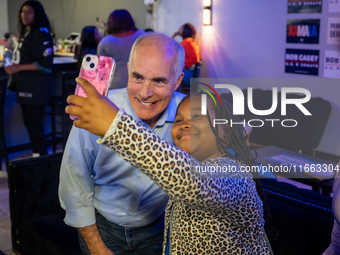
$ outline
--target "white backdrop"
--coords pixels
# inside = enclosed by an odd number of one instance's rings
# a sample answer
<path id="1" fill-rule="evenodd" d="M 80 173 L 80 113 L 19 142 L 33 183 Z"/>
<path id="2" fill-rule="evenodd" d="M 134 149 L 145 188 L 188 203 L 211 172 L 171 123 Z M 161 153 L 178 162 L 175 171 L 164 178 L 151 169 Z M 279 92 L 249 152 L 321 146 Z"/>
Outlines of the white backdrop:
<path id="1" fill-rule="evenodd" d="M 0 39 L 4 39 L 3 38 L 4 33 L 8 32 L 8 17 L 7 13 L 8 11 L 7 4 L 7 0 L 0 0 Z"/>
<path id="2" fill-rule="evenodd" d="M 256 0 L 252 1 L 246 0 L 214 0 L 212 10 L 212 26 L 202 26 L 202 0 L 161 0 L 156 9 L 155 20 L 155 29 L 171 36 L 184 22 L 191 22 L 197 29 L 201 38 L 203 64 L 201 77 L 222 78 L 232 77 L 237 78 L 297 78 L 293 85 L 309 89 L 313 97 L 320 97 L 331 102 L 333 108 L 321 142 L 316 150 L 340 156 L 340 102 L 339 98 L 340 92 L 340 79 L 321 78 L 323 74 L 323 65 L 325 50 L 333 50 L 340 51 L 340 45 L 328 45 L 326 40 L 327 36 L 328 17 L 339 17 L 340 13 L 328 13 L 328 1 L 323 1 L 322 13 L 314 14 L 287 14 L 287 0 Z M 285 48 L 304 49 L 313 49 L 320 50 L 319 63 L 319 77 L 284 73 Z M 295 44 L 286 44 L 286 23 L 287 19 L 320 19 L 320 41 L 319 45 Z M 270 89 L 274 86 L 281 87 L 287 87 L 285 79 L 281 79 L 279 84 L 261 84 L 256 88 Z M 302 78 L 312 78 L 312 82 L 303 85 L 298 81 Z"/>

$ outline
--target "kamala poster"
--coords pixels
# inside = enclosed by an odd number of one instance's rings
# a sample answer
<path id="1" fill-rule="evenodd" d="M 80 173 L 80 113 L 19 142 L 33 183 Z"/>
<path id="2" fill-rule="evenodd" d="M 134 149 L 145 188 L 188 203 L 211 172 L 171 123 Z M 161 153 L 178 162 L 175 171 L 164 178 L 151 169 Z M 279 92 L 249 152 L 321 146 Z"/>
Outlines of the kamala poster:
<path id="1" fill-rule="evenodd" d="M 298 19 L 288 19 L 287 22 L 287 27 L 286 42 L 289 43 L 315 44 L 319 44 L 320 19 L 304 19 L 306 20 Z"/>

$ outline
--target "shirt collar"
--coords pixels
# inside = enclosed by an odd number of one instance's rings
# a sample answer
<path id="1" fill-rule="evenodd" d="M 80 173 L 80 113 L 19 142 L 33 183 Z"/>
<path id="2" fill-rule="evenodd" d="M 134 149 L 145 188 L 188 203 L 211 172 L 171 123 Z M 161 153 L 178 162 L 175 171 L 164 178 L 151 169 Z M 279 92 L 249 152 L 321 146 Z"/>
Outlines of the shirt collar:
<path id="1" fill-rule="evenodd" d="M 130 115 L 132 115 L 132 117 L 136 120 L 141 121 L 141 120 L 137 115 L 132 107 L 132 106 L 129 99 L 126 88 L 124 92 L 125 96 L 125 100 L 123 102 L 123 106 L 126 112 Z"/>
<path id="2" fill-rule="evenodd" d="M 177 105 L 174 96 L 176 95 L 174 95 L 171 100 L 169 105 L 168 106 L 162 114 L 160 118 L 156 124 L 155 127 L 157 126 L 161 126 L 165 124 L 165 122 L 174 122 L 175 118 L 176 111 L 177 109 Z"/>

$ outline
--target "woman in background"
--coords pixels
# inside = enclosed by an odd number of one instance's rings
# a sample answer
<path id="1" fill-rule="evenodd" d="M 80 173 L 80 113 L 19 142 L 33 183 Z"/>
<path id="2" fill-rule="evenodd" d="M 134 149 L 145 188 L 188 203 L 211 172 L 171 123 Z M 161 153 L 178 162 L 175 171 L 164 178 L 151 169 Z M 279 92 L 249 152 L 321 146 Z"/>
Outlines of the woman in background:
<path id="1" fill-rule="evenodd" d="M 97 54 L 103 56 L 108 56 L 114 58 L 116 62 L 116 66 L 115 71 L 110 89 L 126 88 L 128 80 L 128 75 L 127 64 L 129 59 L 129 55 L 133 44 L 140 35 L 146 33 L 142 30 L 137 30 L 136 26 L 130 14 L 127 10 L 122 9 L 113 11 L 108 18 L 107 27 L 107 34 L 101 41 L 98 46 Z"/>
<path id="2" fill-rule="evenodd" d="M 81 35 L 80 44 L 77 51 L 77 62 L 79 69 L 81 66 L 82 60 L 85 55 L 88 54 L 92 54 L 96 55 L 97 53 L 97 47 L 102 38 L 101 34 L 98 31 L 96 27 L 92 26 L 87 26 L 83 28 Z"/>
<path id="3" fill-rule="evenodd" d="M 184 76 L 181 84 L 190 85 L 190 80 L 193 76 L 194 71 L 195 67 L 195 64 L 200 61 L 199 47 L 195 41 L 196 34 L 196 30 L 194 26 L 189 23 L 187 23 L 182 26 L 181 27 L 178 32 L 174 33 L 175 34 L 171 37 L 173 38 L 177 36 L 181 36 L 184 40 L 179 44 L 181 44 L 185 51 L 185 57 L 184 68 L 183 73 L 184 71 Z"/>
<path id="4" fill-rule="evenodd" d="M 21 106 L 24 122 L 29 134 L 34 157 L 47 154 L 47 147 L 43 127 L 43 120 L 45 107 L 49 102 L 50 99 L 53 58 L 53 45 L 49 20 L 45 12 L 43 7 L 39 1 L 26 1 L 21 7 L 19 11 L 19 43 L 13 53 L 13 65 L 6 67 L 5 70 L 16 81 L 17 95 L 17 101 Z"/>
<path id="5" fill-rule="evenodd" d="M 332 206 L 334 218 L 334 223 L 332 231 L 331 239 L 331 243 L 330 245 L 322 255 L 339 255 L 340 253 L 340 223 L 339 225 L 340 219 L 340 173 L 338 170 L 335 175 L 333 187 L 333 195 Z M 340 166 L 340 162 L 339 161 L 338 167 Z"/>

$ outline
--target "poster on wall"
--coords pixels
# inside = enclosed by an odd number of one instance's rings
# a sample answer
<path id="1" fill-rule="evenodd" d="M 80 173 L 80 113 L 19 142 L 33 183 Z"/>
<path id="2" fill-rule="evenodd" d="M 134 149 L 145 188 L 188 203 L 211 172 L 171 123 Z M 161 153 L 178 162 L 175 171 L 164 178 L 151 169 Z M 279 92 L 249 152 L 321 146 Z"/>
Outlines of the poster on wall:
<path id="1" fill-rule="evenodd" d="M 340 18 L 336 17 L 332 17 L 328 19 L 328 24 L 327 39 L 327 43 L 330 44 L 340 44 Z"/>
<path id="2" fill-rule="evenodd" d="M 340 12 L 340 1 L 338 0 L 329 0 L 329 12 L 331 13 Z"/>
<path id="3" fill-rule="evenodd" d="M 313 44 L 319 44 L 320 19 L 309 19 L 305 20 L 297 19 L 288 19 L 287 22 L 286 43 L 291 43 Z"/>
<path id="4" fill-rule="evenodd" d="M 321 13 L 322 11 L 322 0 L 288 0 L 288 13 Z"/>
<path id="5" fill-rule="evenodd" d="M 322 76 L 329 78 L 340 78 L 340 51 L 333 51 L 327 50 L 325 51 L 324 66 L 324 75 Z"/>
<path id="6" fill-rule="evenodd" d="M 285 60 L 285 71 L 286 73 L 290 73 L 319 76 L 318 75 L 319 63 L 319 50 L 312 50 L 290 49 L 286 49 Z"/>

